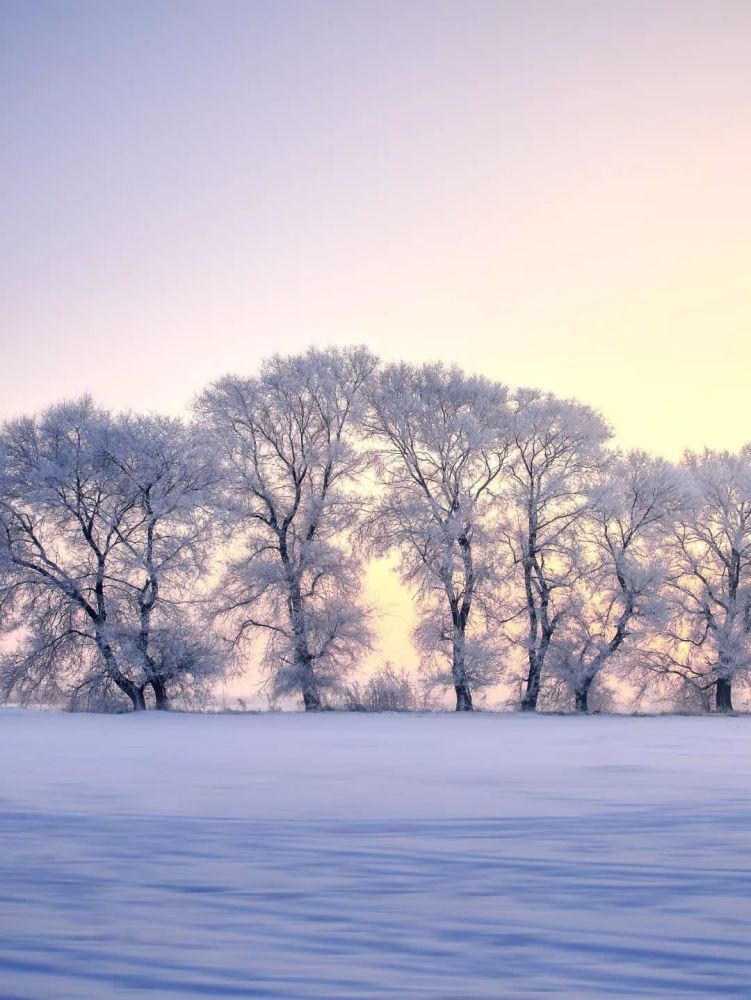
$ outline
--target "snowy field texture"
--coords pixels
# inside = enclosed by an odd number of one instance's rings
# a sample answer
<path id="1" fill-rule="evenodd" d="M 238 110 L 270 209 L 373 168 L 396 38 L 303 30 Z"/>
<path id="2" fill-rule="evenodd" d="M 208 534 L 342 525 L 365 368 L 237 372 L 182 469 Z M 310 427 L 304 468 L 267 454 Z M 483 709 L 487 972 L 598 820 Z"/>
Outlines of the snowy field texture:
<path id="1" fill-rule="evenodd" d="M 534 997 L 751 997 L 751 718 L 582 718 L 493 715 L 139 715 L 106 717 L 8 711 L 0 712 L 2 814 L 0 820 L 0 996 L 5 1000 L 106 1000 L 110 998 L 418 998 L 428 1000 Z"/>

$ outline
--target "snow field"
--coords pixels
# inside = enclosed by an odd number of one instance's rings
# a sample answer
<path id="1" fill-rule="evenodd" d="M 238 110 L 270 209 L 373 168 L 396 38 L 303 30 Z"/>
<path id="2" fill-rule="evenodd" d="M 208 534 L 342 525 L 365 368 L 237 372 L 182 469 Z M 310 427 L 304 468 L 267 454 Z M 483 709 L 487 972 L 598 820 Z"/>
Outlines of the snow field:
<path id="1" fill-rule="evenodd" d="M 528 997 L 746 997 L 751 994 L 751 718 L 643 718 L 476 715 L 77 715 L 0 711 L 0 996 L 5 1000 L 220 997 L 463 1000 Z"/>

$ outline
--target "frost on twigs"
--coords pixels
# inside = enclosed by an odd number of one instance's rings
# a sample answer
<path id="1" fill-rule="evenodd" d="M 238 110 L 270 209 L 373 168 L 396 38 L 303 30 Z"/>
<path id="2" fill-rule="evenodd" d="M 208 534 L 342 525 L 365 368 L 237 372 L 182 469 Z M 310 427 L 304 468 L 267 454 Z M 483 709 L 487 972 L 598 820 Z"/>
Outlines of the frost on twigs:
<path id="1" fill-rule="evenodd" d="M 300 697 L 307 711 L 323 708 L 325 692 L 335 691 L 361 651 L 371 645 L 370 614 L 361 597 L 361 558 L 353 535 L 364 501 L 358 486 L 368 459 L 355 442 L 355 428 L 363 410 L 365 386 L 375 369 L 375 359 L 365 350 L 356 348 L 269 359 L 256 377 L 228 376 L 211 386 L 198 401 L 198 413 L 222 467 L 222 490 L 218 506 L 228 528 L 231 551 L 217 593 L 216 616 L 235 647 L 242 648 L 251 640 L 263 637 L 263 659 L 271 698 L 293 693 Z"/>
<path id="2" fill-rule="evenodd" d="M 225 669 L 225 660 L 213 646 L 200 612 L 200 583 L 213 533 L 207 507 L 207 490 L 215 475 L 209 451 L 183 422 L 166 418 L 110 415 L 85 398 L 50 408 L 37 417 L 8 422 L 2 430 L 0 488 L 0 601 L 5 629 L 16 629 L 15 641 L 3 655 L 0 674 L 4 697 L 24 702 L 54 702 L 68 697 L 73 707 L 144 708 L 149 698 L 165 709 L 174 694 L 190 694 Z M 187 638 L 199 629 L 205 635 L 201 645 Z"/>

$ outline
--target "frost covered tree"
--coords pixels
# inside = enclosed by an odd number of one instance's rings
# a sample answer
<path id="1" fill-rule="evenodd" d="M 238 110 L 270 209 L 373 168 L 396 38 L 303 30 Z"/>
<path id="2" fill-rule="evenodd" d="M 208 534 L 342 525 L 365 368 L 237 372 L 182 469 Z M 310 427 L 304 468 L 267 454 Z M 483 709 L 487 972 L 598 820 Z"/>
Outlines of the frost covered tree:
<path id="1" fill-rule="evenodd" d="M 624 652 L 649 651 L 648 647 L 665 613 L 664 591 L 666 564 L 663 538 L 680 506 L 681 496 L 674 471 L 666 462 L 637 451 L 612 457 L 584 516 L 575 523 L 571 550 L 581 563 L 568 602 L 567 613 L 549 651 L 552 675 L 561 678 L 574 696 L 576 711 L 587 712 L 590 687 L 605 668 L 622 659 Z"/>
<path id="2" fill-rule="evenodd" d="M 117 585 L 117 555 L 130 533 L 135 502 L 132 495 L 122 495 L 120 473 L 106 456 L 112 433 L 112 419 L 87 399 L 53 407 L 38 417 L 15 420 L 4 427 L 0 447 L 0 604 L 5 626 L 22 630 L 21 638 L 3 659 L 2 680 L 4 694 L 30 700 L 113 687 L 127 698 L 135 710 L 145 708 L 143 689 L 130 675 L 117 654 L 118 622 L 123 590 Z"/>
<path id="3" fill-rule="evenodd" d="M 736 682 L 747 680 L 751 671 L 751 445 L 747 445 L 737 454 L 709 451 L 699 454 L 687 453 L 682 464 L 685 488 L 685 507 L 673 534 L 670 588 L 674 613 L 665 673 L 698 692 L 714 692 L 715 708 L 721 712 L 733 711 L 733 688 Z"/>
<path id="4" fill-rule="evenodd" d="M 365 427 L 375 447 L 383 492 L 375 506 L 370 532 L 377 553 L 399 552 L 402 578 L 415 589 L 424 611 L 417 633 L 418 644 L 429 653 L 447 653 L 458 711 L 472 710 L 472 679 L 481 680 L 480 668 L 488 669 L 470 627 L 479 622 L 492 590 L 494 545 L 487 531 L 493 514 L 492 489 L 502 470 L 508 447 L 507 389 L 480 377 L 465 376 L 458 368 L 433 365 L 418 367 L 401 364 L 384 369 L 369 391 L 370 408 Z"/>
<path id="5" fill-rule="evenodd" d="M 195 428 L 174 417 L 128 415 L 116 419 L 107 441 L 106 458 L 120 474 L 121 493 L 131 499 L 132 511 L 125 533 L 119 532 L 118 571 L 126 612 L 119 636 L 122 655 L 132 660 L 141 682 L 152 688 L 157 709 L 168 709 L 171 693 L 190 693 L 226 669 L 220 648 L 198 601 L 201 578 L 205 575 L 215 531 L 209 501 L 220 475 L 210 445 Z"/>
<path id="6" fill-rule="evenodd" d="M 260 633 L 267 637 L 264 660 L 270 675 L 272 696 L 298 692 L 307 711 L 322 708 L 322 691 L 339 685 L 341 674 L 369 644 L 368 613 L 361 601 L 361 562 L 350 541 L 363 504 L 356 488 L 365 466 L 365 457 L 356 446 L 354 430 L 362 405 L 365 385 L 373 376 L 377 361 L 362 348 L 323 351 L 313 350 L 295 357 L 274 357 L 264 363 L 258 376 L 243 378 L 229 375 L 210 387 L 196 404 L 222 463 L 224 513 L 233 530 L 233 552 L 219 588 L 218 606 L 221 617 L 229 624 L 235 644 Z"/>
<path id="7" fill-rule="evenodd" d="M 169 687 L 198 685 L 222 667 L 218 647 L 204 634 L 201 644 L 186 638 L 193 623 L 185 605 L 176 600 L 194 585 L 198 567 L 195 559 L 208 523 L 192 490 L 204 474 L 181 423 L 157 418 L 114 418 L 86 398 L 47 409 L 40 417 L 17 420 L 5 425 L 0 441 L 0 600 L 5 628 L 18 632 L 2 662 L 3 694 L 30 701 L 70 697 L 74 705 L 100 704 L 124 696 L 136 711 L 146 706 L 145 689 L 153 685 L 159 707 L 166 707 Z"/>
<path id="8" fill-rule="evenodd" d="M 519 390 L 512 398 L 513 417 L 510 450 L 506 464 L 501 533 L 513 564 L 507 617 L 526 620 L 519 641 L 526 658 L 526 680 L 521 702 L 522 710 L 536 710 L 544 666 L 553 636 L 573 604 L 576 586 L 584 569 L 578 550 L 575 530 L 591 508 L 594 487 L 603 466 L 603 446 L 610 433 L 600 416 L 589 407 L 532 390 Z"/>

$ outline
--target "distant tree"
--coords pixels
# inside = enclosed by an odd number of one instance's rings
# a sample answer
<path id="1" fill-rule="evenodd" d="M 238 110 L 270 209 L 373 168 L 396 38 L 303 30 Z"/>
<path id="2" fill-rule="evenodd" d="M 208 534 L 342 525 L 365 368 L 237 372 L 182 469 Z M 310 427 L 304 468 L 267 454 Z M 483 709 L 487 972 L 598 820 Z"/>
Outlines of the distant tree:
<path id="1" fill-rule="evenodd" d="M 306 711 L 322 708 L 322 690 L 336 688 L 343 672 L 371 641 L 367 611 L 361 601 L 361 562 L 350 542 L 363 503 L 355 487 L 364 472 L 366 458 L 356 446 L 354 432 L 367 382 L 374 377 L 376 361 L 365 349 L 356 349 L 310 351 L 304 355 L 266 360 L 257 377 L 228 376 L 211 386 L 198 401 L 198 411 L 214 444 L 223 472 L 223 492 L 220 505 L 233 532 L 231 557 L 218 590 L 218 614 L 228 624 L 234 644 L 263 633 L 267 638 L 264 660 L 270 676 L 273 697 L 299 691 Z"/>
<path id="2" fill-rule="evenodd" d="M 665 674 L 698 693 L 694 700 L 705 704 L 705 693 L 713 690 L 716 711 L 723 712 L 733 711 L 733 687 L 736 682 L 747 680 L 751 672 L 751 445 L 747 445 L 737 454 L 707 450 L 701 454 L 687 453 L 682 464 L 685 489 L 685 507 L 673 533 L 670 590 L 672 599 L 673 621 L 664 667 Z"/>
<path id="3" fill-rule="evenodd" d="M 493 487 L 501 474 L 508 448 L 507 389 L 483 378 L 465 376 L 459 369 L 435 365 L 416 367 L 403 364 L 387 367 L 370 386 L 366 430 L 377 455 L 382 493 L 375 504 L 369 530 L 376 553 L 399 552 L 402 578 L 415 589 L 422 606 L 422 619 L 415 636 L 426 653 L 448 656 L 458 712 L 473 710 L 472 681 L 480 681 L 483 674 L 472 666 L 484 667 L 487 680 L 488 660 L 482 663 L 473 644 L 482 639 L 481 617 L 491 596 L 495 550 L 487 529 L 493 514 Z"/>
<path id="4" fill-rule="evenodd" d="M 578 548 L 576 530 L 592 508 L 593 492 L 604 464 L 603 446 L 610 432 L 598 414 L 588 407 L 531 390 L 518 390 L 512 398 L 513 417 L 510 448 L 506 464 L 500 534 L 510 554 L 511 569 L 510 584 L 506 591 L 507 618 L 527 621 L 517 640 L 526 658 L 526 679 L 521 702 L 522 710 L 536 710 L 545 662 L 553 637 L 568 613 L 573 610 L 577 587 L 585 570 Z"/>
<path id="5" fill-rule="evenodd" d="M 568 599 L 568 611 L 550 648 L 551 675 L 562 679 L 573 694 L 577 712 L 588 712 L 590 689 L 602 670 L 629 651 L 632 655 L 641 649 L 647 656 L 656 626 L 664 619 L 665 604 L 666 555 L 662 540 L 680 506 L 681 497 L 674 470 L 666 463 L 638 451 L 612 457 L 597 490 L 593 491 L 590 508 L 576 523 L 571 549 L 581 565 Z"/>

